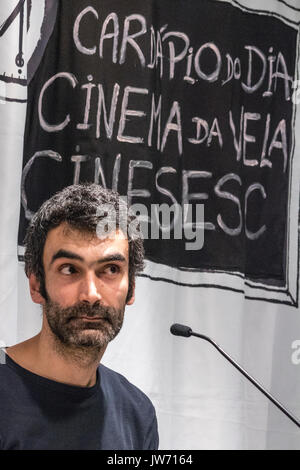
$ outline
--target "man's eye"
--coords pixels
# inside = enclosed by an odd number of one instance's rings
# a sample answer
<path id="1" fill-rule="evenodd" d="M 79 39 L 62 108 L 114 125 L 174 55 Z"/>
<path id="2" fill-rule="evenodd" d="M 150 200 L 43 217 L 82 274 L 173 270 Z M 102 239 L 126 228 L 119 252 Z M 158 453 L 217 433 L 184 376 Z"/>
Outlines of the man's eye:
<path id="1" fill-rule="evenodd" d="M 75 273 L 78 271 L 71 265 L 65 265 L 61 267 L 60 270 L 61 273 L 66 275 L 70 275 Z"/>
<path id="2" fill-rule="evenodd" d="M 117 265 L 110 265 L 106 267 L 104 271 L 106 273 L 112 275 L 116 274 L 120 272 L 120 267 Z"/>

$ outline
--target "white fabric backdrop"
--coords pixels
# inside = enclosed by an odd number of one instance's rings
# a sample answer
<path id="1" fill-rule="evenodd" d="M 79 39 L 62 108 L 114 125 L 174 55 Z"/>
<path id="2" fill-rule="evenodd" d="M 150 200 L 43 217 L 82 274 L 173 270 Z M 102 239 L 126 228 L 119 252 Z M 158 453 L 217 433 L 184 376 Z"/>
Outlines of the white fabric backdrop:
<path id="1" fill-rule="evenodd" d="M 293 348 L 293 343 L 300 338 L 300 320 L 299 309 L 283 305 L 245 299 L 243 294 L 217 289 L 181 287 L 168 283 L 138 277 L 135 304 L 127 308 L 124 326 L 120 334 L 109 346 L 102 363 L 122 373 L 149 395 L 156 407 L 159 424 L 161 449 L 300 449 L 300 430 L 244 378 L 209 344 L 195 338 L 184 339 L 172 336 L 169 332 L 170 325 L 174 322 L 186 323 L 196 331 L 210 336 L 300 419 L 300 352 Z M 41 311 L 29 298 L 28 284 L 21 264 L 17 260 L 17 240 L 22 162 L 22 140 L 25 120 L 26 104 L 7 102 L 0 106 L 1 170 L 0 175 L 1 252 L 0 289 L 0 340 L 7 346 L 26 339 L 40 331 Z M 16 48 L 17 36 L 7 35 L 6 47 Z M 9 2 L 3 1 L 0 7 L 0 15 L 5 16 Z M 299 143 L 294 156 L 299 160 Z M 289 2 L 299 7 L 299 2 Z M 283 8 L 279 1 L 278 8 Z"/>

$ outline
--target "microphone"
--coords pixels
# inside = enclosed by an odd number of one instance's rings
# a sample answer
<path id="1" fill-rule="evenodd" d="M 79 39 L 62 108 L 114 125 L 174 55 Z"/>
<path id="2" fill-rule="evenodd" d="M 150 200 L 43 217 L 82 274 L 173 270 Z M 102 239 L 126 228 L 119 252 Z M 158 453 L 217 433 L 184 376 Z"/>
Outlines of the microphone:
<path id="1" fill-rule="evenodd" d="M 170 331 L 173 335 L 187 337 L 193 336 L 198 337 L 207 341 L 213 345 L 221 354 L 259 390 L 275 405 L 295 424 L 300 428 L 300 423 L 298 419 L 294 416 L 275 398 L 244 369 L 216 343 L 210 338 L 202 334 L 196 333 L 189 327 L 185 325 L 179 324 L 174 324 L 170 327 Z"/>
<path id="2" fill-rule="evenodd" d="M 186 337 L 188 337 L 192 335 L 192 329 L 189 327 L 184 325 L 178 324 L 173 324 L 170 329 L 171 333 L 174 335 Z"/>

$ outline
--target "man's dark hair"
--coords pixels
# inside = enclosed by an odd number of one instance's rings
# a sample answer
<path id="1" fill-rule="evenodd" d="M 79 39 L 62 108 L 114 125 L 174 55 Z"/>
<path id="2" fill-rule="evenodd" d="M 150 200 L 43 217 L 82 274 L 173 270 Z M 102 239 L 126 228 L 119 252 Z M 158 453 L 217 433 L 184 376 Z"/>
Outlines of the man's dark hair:
<path id="1" fill-rule="evenodd" d="M 47 300 L 47 294 L 45 286 L 45 278 L 43 262 L 43 252 L 46 239 L 49 231 L 63 223 L 68 224 L 71 228 L 97 236 L 96 229 L 99 222 L 103 219 L 103 215 L 97 215 L 97 211 L 103 204 L 110 205 L 114 208 L 116 216 L 116 228 L 122 228 L 124 224 L 128 232 L 123 234 L 128 238 L 129 248 L 129 288 L 127 297 L 127 301 L 132 297 L 134 285 L 134 280 L 136 273 L 142 271 L 144 266 L 144 252 L 142 237 L 132 236 L 128 227 L 130 223 L 136 218 L 128 211 L 126 222 L 122 221 L 122 226 L 118 223 L 120 214 L 120 208 L 124 207 L 124 202 L 118 193 L 112 190 L 106 189 L 99 185 L 94 183 L 85 183 L 68 186 L 56 194 L 42 204 L 40 208 L 33 217 L 27 230 L 25 238 L 25 271 L 28 278 L 33 272 L 40 283 L 40 293 Z"/>

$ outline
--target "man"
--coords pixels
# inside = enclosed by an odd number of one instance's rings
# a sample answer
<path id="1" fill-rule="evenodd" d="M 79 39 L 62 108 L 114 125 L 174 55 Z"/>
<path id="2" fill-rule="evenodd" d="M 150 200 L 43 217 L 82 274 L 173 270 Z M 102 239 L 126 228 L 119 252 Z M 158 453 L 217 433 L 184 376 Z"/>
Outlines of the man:
<path id="1" fill-rule="evenodd" d="M 29 279 L 30 293 L 34 302 L 42 305 L 43 317 L 41 332 L 33 338 L 8 348 L 0 366 L 0 449 L 158 449 L 157 421 L 153 405 L 145 395 L 122 376 L 99 363 L 109 342 L 117 335 L 121 328 L 126 304 L 130 305 L 134 302 L 135 274 L 143 269 L 143 244 L 141 238 L 129 230 L 133 217 L 124 212 L 124 203 L 116 192 L 107 190 L 96 184 L 71 185 L 55 195 L 43 204 L 32 220 L 25 239 L 25 271 Z"/>

